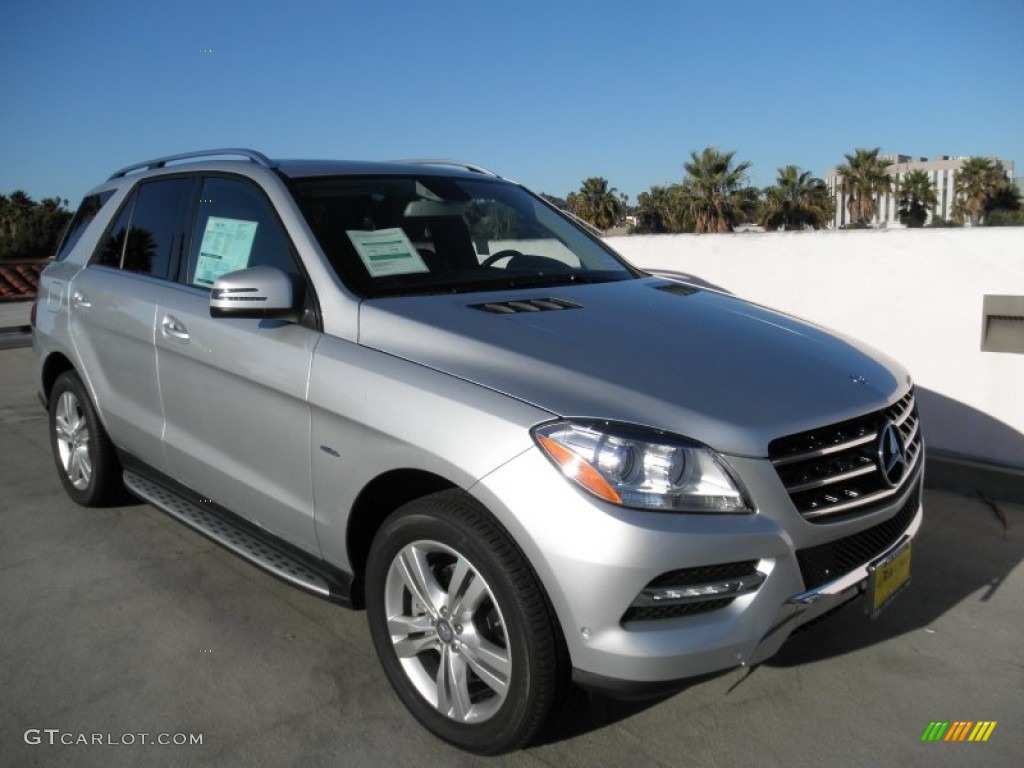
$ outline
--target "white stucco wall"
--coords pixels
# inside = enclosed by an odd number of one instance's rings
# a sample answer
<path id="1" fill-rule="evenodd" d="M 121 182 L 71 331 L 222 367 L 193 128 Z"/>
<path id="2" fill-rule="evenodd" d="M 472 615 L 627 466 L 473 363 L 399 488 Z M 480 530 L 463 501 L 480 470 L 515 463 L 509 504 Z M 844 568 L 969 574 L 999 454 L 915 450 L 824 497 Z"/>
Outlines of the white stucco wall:
<path id="1" fill-rule="evenodd" d="M 1024 468 L 1024 354 L 980 352 L 984 294 L 1024 296 L 1024 227 L 1003 228 L 845 231 L 708 235 L 652 235 L 607 238 L 608 243 L 631 262 L 644 269 L 684 273 L 736 295 L 826 325 L 863 340 L 902 362 L 912 372 L 917 388 L 930 448 Z"/>

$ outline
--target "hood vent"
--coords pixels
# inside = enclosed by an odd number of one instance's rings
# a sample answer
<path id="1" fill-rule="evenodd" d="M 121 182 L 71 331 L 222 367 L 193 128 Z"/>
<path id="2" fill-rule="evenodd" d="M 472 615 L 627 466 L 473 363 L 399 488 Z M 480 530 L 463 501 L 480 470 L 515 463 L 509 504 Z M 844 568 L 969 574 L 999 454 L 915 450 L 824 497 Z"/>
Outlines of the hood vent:
<path id="1" fill-rule="evenodd" d="M 668 284 L 655 286 L 658 290 L 669 293 L 682 296 L 689 296 L 699 292 L 699 289 L 688 285 L 673 282 Z"/>
<path id="2" fill-rule="evenodd" d="M 561 310 L 581 308 L 578 304 L 561 299 L 553 298 L 537 298 L 531 299 L 515 300 L 468 305 L 473 308 L 494 314 L 510 314 Z"/>

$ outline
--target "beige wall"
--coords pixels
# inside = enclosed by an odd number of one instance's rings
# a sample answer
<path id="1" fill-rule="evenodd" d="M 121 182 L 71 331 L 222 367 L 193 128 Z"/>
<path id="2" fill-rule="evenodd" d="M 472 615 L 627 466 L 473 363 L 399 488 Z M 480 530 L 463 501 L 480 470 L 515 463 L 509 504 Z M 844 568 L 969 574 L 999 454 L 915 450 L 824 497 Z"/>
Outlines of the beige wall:
<path id="1" fill-rule="evenodd" d="M 643 269 L 671 271 L 689 275 L 732 293 L 836 329 L 863 340 L 899 360 L 910 370 L 918 387 L 927 440 L 930 448 L 1024 468 L 1024 354 L 980 352 L 983 295 L 992 294 L 1024 296 L 1024 227 L 1006 228 L 844 231 L 715 235 L 656 235 L 607 238 L 608 244 Z"/>

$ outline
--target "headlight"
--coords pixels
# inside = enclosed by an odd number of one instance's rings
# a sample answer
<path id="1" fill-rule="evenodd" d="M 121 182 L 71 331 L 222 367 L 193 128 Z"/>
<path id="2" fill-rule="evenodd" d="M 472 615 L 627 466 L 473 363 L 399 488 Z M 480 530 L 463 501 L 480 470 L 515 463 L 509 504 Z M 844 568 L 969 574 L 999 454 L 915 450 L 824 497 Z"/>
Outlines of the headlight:
<path id="1" fill-rule="evenodd" d="M 709 513 L 742 513 L 751 511 L 739 484 L 715 452 L 703 445 L 680 437 L 641 428 L 606 422 L 558 421 L 535 427 L 532 431 L 533 437 L 541 449 L 566 476 L 591 493 L 604 500 L 624 507 L 669 511 Z"/>

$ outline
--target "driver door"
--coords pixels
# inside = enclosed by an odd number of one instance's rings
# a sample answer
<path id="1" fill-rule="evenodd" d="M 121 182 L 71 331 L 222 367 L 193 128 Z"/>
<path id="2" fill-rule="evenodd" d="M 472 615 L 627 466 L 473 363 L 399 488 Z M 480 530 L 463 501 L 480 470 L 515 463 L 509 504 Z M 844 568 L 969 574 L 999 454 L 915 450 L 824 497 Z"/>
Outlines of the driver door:
<path id="1" fill-rule="evenodd" d="M 157 363 L 165 416 L 165 452 L 172 477 L 255 524 L 319 557 L 313 518 L 310 446 L 311 417 L 306 398 L 312 354 L 321 334 L 305 325 L 275 320 L 210 318 L 209 287 L 220 274 L 255 265 L 275 266 L 293 277 L 294 284 L 302 286 L 289 238 L 269 201 L 255 184 L 242 178 L 210 177 L 203 180 L 190 254 L 177 283 L 169 286 L 156 312 Z"/>

